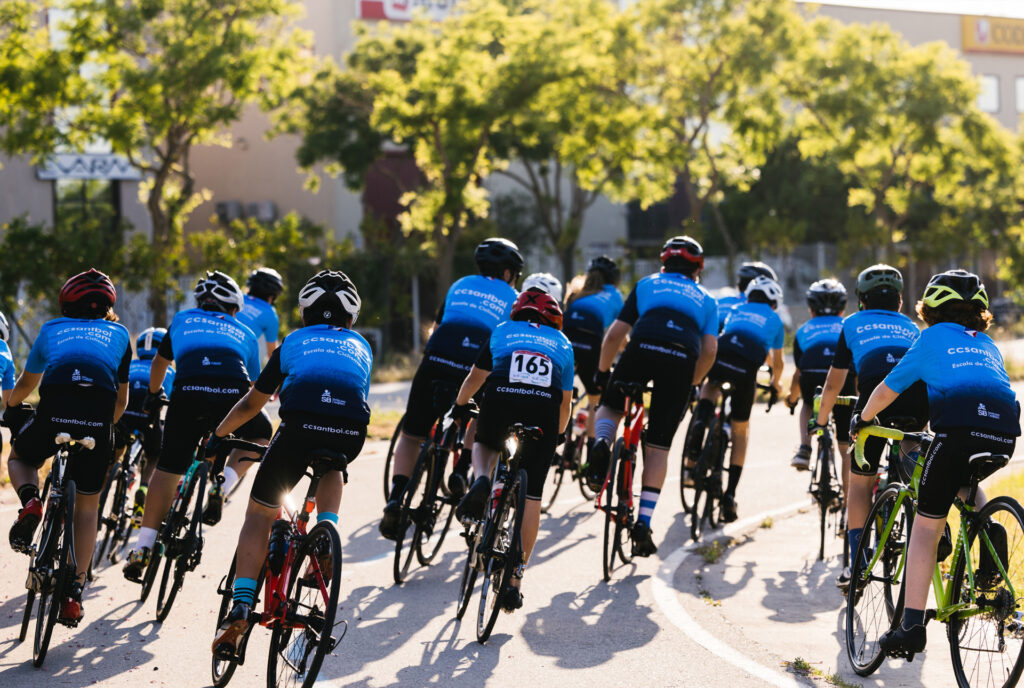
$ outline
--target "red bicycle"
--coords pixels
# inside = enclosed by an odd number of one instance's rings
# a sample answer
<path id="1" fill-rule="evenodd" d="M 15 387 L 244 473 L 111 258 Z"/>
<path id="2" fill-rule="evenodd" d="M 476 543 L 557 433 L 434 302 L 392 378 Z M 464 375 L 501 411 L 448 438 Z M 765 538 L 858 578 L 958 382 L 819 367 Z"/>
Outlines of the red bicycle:
<path id="1" fill-rule="evenodd" d="M 244 664 L 248 639 L 254 626 L 262 626 L 272 631 L 267 672 L 268 687 L 279 688 L 290 686 L 313 687 L 326 654 L 333 650 L 345 635 L 347 622 L 334 623 L 341 587 L 342 554 L 340 537 L 332 523 L 319 522 L 307 532 L 307 524 L 316 506 L 315 494 L 320 480 L 328 471 L 341 470 L 347 483 L 347 458 L 340 453 L 321 449 L 314 452 L 307 475 L 310 481 L 302 509 L 295 509 L 287 498 L 273 527 L 271 539 L 280 538 L 287 545 L 284 560 L 273 565 L 269 552 L 257 580 L 257 594 L 249 621 L 249 629 L 239 641 L 236 652 L 215 654 L 212 661 L 213 686 L 220 688 L 228 683 L 238 665 Z M 221 602 L 217 620 L 217 628 L 232 609 L 235 560 L 218 587 Z M 262 452 L 266 447 L 229 439 L 223 446 Z M 256 610 L 259 604 L 261 587 L 264 591 L 262 612 Z M 343 626 L 340 635 L 335 634 L 336 626 Z"/>

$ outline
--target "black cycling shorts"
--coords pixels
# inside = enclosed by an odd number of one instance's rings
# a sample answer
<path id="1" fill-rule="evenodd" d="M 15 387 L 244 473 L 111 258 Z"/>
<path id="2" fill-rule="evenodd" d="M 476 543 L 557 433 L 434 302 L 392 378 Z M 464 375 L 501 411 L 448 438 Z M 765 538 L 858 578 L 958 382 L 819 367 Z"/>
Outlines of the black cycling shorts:
<path id="1" fill-rule="evenodd" d="M 273 434 L 273 427 L 269 416 L 265 409 L 263 410 L 236 430 L 233 434 L 240 438 L 248 441 L 261 440 L 269 440 Z"/>
<path id="2" fill-rule="evenodd" d="M 303 476 L 315 451 L 321 449 L 343 453 L 350 464 L 357 457 L 365 441 L 367 425 L 358 421 L 341 418 L 291 414 L 281 422 L 268 447 L 255 477 L 250 496 L 256 502 L 271 508 L 279 507 L 284 496 L 291 491 Z"/>
<path id="3" fill-rule="evenodd" d="M 686 411 L 692 386 L 696 356 L 678 345 L 647 340 L 631 339 L 613 371 L 607 387 L 602 395 L 601 404 L 619 413 L 624 412 L 625 396 L 622 390 L 616 387 L 616 382 L 646 383 L 653 380 L 653 388 L 648 417 L 646 442 L 653 447 L 667 449 L 671 446 L 674 435 Z"/>
<path id="4" fill-rule="evenodd" d="M 601 337 L 592 333 L 578 330 L 567 330 L 565 334 L 572 344 L 574 356 L 576 373 L 582 382 L 587 395 L 596 395 L 600 393 L 594 382 L 594 378 L 597 371 L 602 341 Z"/>
<path id="5" fill-rule="evenodd" d="M 451 406 L 463 381 L 471 368 L 471 364 L 446 358 L 434 352 L 428 351 L 424 355 L 411 384 L 402 430 L 404 434 L 416 438 L 424 438 L 428 436 L 435 421 L 445 413 Z"/>
<path id="6" fill-rule="evenodd" d="M 728 382 L 731 386 L 731 420 L 740 422 L 749 421 L 756 393 L 757 374 L 762 362 L 752 362 L 738 355 L 727 351 L 720 352 L 708 375 L 710 381 L 718 383 Z"/>
<path id="7" fill-rule="evenodd" d="M 528 427 L 539 427 L 544 435 L 538 439 L 532 440 L 524 447 L 521 467 L 526 470 L 528 478 L 527 498 L 537 500 L 541 499 L 545 481 L 556 449 L 560 405 L 563 392 L 559 390 L 542 390 L 550 396 L 546 400 L 536 396 L 537 388 L 503 382 L 494 383 L 489 381 L 487 385 L 486 402 L 481 405 L 477 426 L 475 441 L 496 451 L 500 451 L 512 425 L 519 422 Z"/>
<path id="8" fill-rule="evenodd" d="M 907 389 L 888 407 L 878 414 L 879 424 L 910 432 L 915 432 L 923 430 L 928 421 L 929 415 L 927 388 L 923 382 L 918 382 Z M 864 446 L 864 457 L 869 465 L 865 469 L 854 460 L 851 464 L 851 472 L 858 475 L 873 476 L 877 474 L 886 441 L 878 437 L 869 437 Z M 874 389 L 882 380 L 860 380 L 858 390 L 859 398 L 855 410 L 860 413 Z"/>
<path id="9" fill-rule="evenodd" d="M 161 471 L 177 475 L 184 474 L 191 463 L 196 447 L 205 434 L 213 431 L 234 405 L 249 390 L 249 382 L 241 380 L 215 382 L 207 380 L 176 381 L 166 412 L 164 439 L 157 466 Z"/>
<path id="10" fill-rule="evenodd" d="M 807 373 L 801 371 L 799 381 L 802 401 L 813 410 L 813 400 L 818 387 L 824 387 L 827 374 L 815 372 Z M 835 430 L 836 440 L 841 443 L 849 443 L 849 428 L 853 407 L 848 405 L 844 406 L 835 405 L 832 413 L 835 423 Z M 851 396 L 856 394 L 856 377 L 850 372 L 847 376 L 845 383 L 840 392 L 840 396 Z"/>
<path id="11" fill-rule="evenodd" d="M 97 494 L 103 487 L 108 467 L 113 460 L 112 420 L 117 395 L 109 390 L 93 387 L 78 387 L 71 385 L 52 385 L 40 389 L 40 401 L 35 414 L 20 430 L 13 444 L 13 453 L 21 462 L 38 468 L 50 457 L 56 454 L 58 447 L 54 441 L 57 433 L 68 433 L 74 438 L 93 437 L 96 441 L 96 448 L 79 452 L 69 460 L 69 478 L 75 481 L 77 491 L 85 495 Z"/>
<path id="12" fill-rule="evenodd" d="M 119 422 L 129 436 L 137 430 L 142 434 L 142 447 L 147 460 L 155 460 L 159 458 L 161 448 L 163 440 L 164 422 L 161 418 L 151 423 L 151 417 L 149 413 L 129 409 L 125 411 Z"/>
<path id="13" fill-rule="evenodd" d="M 942 431 L 936 430 L 934 439 L 926 459 L 919 487 L 918 514 L 932 518 L 945 519 L 960 488 L 970 486 L 970 477 L 968 469 L 969 459 L 974 454 L 988 452 L 1013 456 L 1016 441 L 1015 437 L 987 431 L 979 431 L 966 428 L 955 428 Z"/>

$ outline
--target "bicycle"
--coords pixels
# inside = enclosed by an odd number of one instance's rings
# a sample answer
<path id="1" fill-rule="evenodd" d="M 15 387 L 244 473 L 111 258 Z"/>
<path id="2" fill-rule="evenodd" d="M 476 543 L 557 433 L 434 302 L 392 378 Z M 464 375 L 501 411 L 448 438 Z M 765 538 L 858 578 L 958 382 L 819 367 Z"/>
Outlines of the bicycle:
<path id="1" fill-rule="evenodd" d="M 830 417 L 828 425 L 817 432 L 817 447 L 814 456 L 814 461 L 810 467 L 810 482 L 808 490 L 818 507 L 820 520 L 818 561 L 824 561 L 825 536 L 830 518 L 836 537 L 843 538 L 844 562 L 848 551 L 848 541 L 845 536 L 846 528 L 845 502 L 842 487 L 842 483 L 837 470 L 833 440 L 835 429 L 834 419 Z M 851 406 L 856 404 L 858 396 L 838 396 L 835 403 L 836 406 Z M 820 410 L 821 390 L 819 386 L 813 400 L 813 417 L 816 418 Z"/>
<path id="2" fill-rule="evenodd" d="M 401 434 L 405 418 L 404 412 L 396 426 L 390 439 L 383 472 L 383 490 L 385 503 L 389 499 L 392 482 L 393 460 L 394 449 Z"/>
<path id="3" fill-rule="evenodd" d="M 521 577 L 524 565 L 521 538 L 522 522 L 526 504 L 527 476 L 526 470 L 520 467 L 522 460 L 522 448 L 527 441 L 541 437 L 542 429 L 517 423 L 509 427 L 510 437 L 514 438 L 515 451 L 510 451 L 508 440 L 500 453 L 492 477 L 492 491 L 488 509 L 484 520 L 466 520 L 463 534 L 468 546 L 468 554 L 461 578 L 456 614 L 458 620 L 462 619 L 471 599 L 478 574 L 483 574 L 476 629 L 477 641 L 482 644 L 487 641 L 496 622 L 501 595 L 508 586 L 513 576 Z"/>
<path id="4" fill-rule="evenodd" d="M 583 457 L 588 440 L 587 427 L 589 416 L 588 400 L 585 394 L 580 394 L 578 389 L 573 389 L 572 421 L 568 425 L 560 453 L 556 453 L 552 467 L 549 473 L 549 482 L 541 508 L 542 513 L 547 513 L 555 502 L 566 473 L 577 483 L 582 495 L 587 502 L 594 499 L 597 494 L 588 487 L 586 475 L 586 464 Z"/>
<path id="5" fill-rule="evenodd" d="M 694 443 L 699 441 L 694 425 L 696 421 L 695 409 L 699 395 L 699 386 L 694 386 L 691 390 L 686 412 L 689 413 L 689 419 L 684 437 L 680 468 L 680 494 L 683 513 L 688 513 L 693 502 L 694 492 L 694 484 L 687 485 L 684 479 L 687 467 L 688 458 L 699 453 L 700 447 L 693 447 Z"/>
<path id="6" fill-rule="evenodd" d="M 1010 456 L 987 453 L 974 454 L 969 461 L 969 487 L 966 501 L 957 496 L 953 502 L 958 514 L 958 532 L 951 560 L 944 571 L 942 558 L 936 564 L 931 585 L 937 608 L 927 610 L 927 618 L 945 623 L 957 685 L 965 688 L 982 684 L 972 679 L 988 677 L 988 684 L 1011 688 L 1019 680 L 1024 664 L 1024 510 L 1017 501 L 1007 496 L 994 497 L 978 510 L 974 509 L 979 482 L 1006 464 Z M 925 454 L 915 460 L 909 458 L 897 464 L 897 472 L 906 482 L 890 482 L 876 498 L 868 514 L 863 533 L 852 563 L 851 584 L 847 600 L 846 635 L 847 654 L 857 674 L 865 677 L 876 670 L 885 657 L 878 641 L 881 635 L 901 621 L 903 606 L 903 577 Z M 892 428 L 870 426 L 859 431 L 855 448 L 856 461 L 864 466 L 863 449 L 867 437 L 874 436 L 897 442 L 908 439 L 930 444 L 931 436 L 926 433 L 906 433 Z M 998 524 L 1006 539 L 992 534 L 999 531 L 991 524 Z M 893 595 L 894 586 L 901 587 L 898 596 Z M 906 660 L 912 661 L 914 653 L 907 653 Z M 1001 682 L 991 683 L 993 676 Z"/>
<path id="7" fill-rule="evenodd" d="M 41 667 L 47 653 L 54 626 L 59 619 L 60 608 L 70 585 L 77 579 L 77 566 L 74 547 L 75 482 L 66 475 L 69 459 L 82 450 L 92 450 L 97 442 L 91 437 L 73 438 L 69 433 L 60 433 L 54 438 L 58 448 L 42 493 L 45 500 L 42 524 L 30 549 L 29 573 L 26 581 L 27 595 L 19 637 L 19 643 L 25 639 L 35 599 L 38 595 L 38 603 L 33 648 L 33 666 Z M 75 627 L 79 623 L 61 620 L 62 626 Z"/>
<path id="8" fill-rule="evenodd" d="M 347 456 L 325 448 L 313 451 L 306 475 L 310 481 L 301 509 L 296 509 L 286 495 L 270 538 L 282 538 L 285 555 L 276 561 L 269 551 L 257 579 L 256 595 L 248 621 L 250 626 L 239 641 L 237 651 L 213 655 L 211 669 L 214 688 L 221 688 L 229 682 L 237 667 L 244 664 L 247 645 L 253 628 L 263 626 L 271 631 L 267 678 L 269 688 L 299 685 L 303 688 L 310 688 L 315 684 L 324 658 L 337 647 L 347 632 L 347 621 L 334 622 L 341 590 L 342 544 L 336 528 L 328 522 L 319 522 L 307 531 L 309 519 L 316 506 L 315 497 L 320 480 L 331 470 L 341 470 L 344 482 L 348 483 Z M 227 574 L 220 582 L 216 593 L 222 597 L 216 622 L 218 629 L 233 607 L 233 585 L 236 563 L 233 558 Z M 267 447 L 229 438 L 221 445 L 227 448 L 263 452 Z M 264 592 L 262 611 L 257 611 L 261 588 Z M 334 636 L 337 626 L 344 626 L 340 636 Z"/>

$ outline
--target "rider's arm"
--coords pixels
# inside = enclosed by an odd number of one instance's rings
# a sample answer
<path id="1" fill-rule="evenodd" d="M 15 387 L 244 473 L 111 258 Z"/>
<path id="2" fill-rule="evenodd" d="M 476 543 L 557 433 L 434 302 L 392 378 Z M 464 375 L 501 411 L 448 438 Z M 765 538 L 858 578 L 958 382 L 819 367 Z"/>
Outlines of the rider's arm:
<path id="1" fill-rule="evenodd" d="M 129 394 L 129 385 L 127 382 L 123 382 L 118 385 L 117 397 L 114 410 L 113 421 L 115 424 L 120 420 L 128 404 Z"/>
<path id="2" fill-rule="evenodd" d="M 474 365 L 463 382 L 456 399 L 456 404 L 461 405 L 467 404 L 474 395 L 478 392 L 485 382 L 490 372 Z"/>
<path id="3" fill-rule="evenodd" d="M 150 369 L 149 391 L 153 394 L 158 394 L 162 388 L 165 376 L 171 362 L 160 353 L 153 358 Z M 165 336 L 164 341 L 170 339 Z"/>
<path id="4" fill-rule="evenodd" d="M 560 433 L 565 433 L 571 415 L 572 399 L 572 390 L 567 391 L 563 391 L 563 398 L 560 407 L 558 428 Z"/>
<path id="5" fill-rule="evenodd" d="M 273 342 L 266 341 L 265 344 L 265 348 L 268 359 L 278 347 L 279 345 L 277 341 Z"/>
<path id="6" fill-rule="evenodd" d="M 39 384 L 42 378 L 43 373 L 31 373 L 26 370 L 22 372 L 17 381 L 7 400 L 8 406 L 16 406 L 24 401 Z"/>
<path id="7" fill-rule="evenodd" d="M 626 337 L 632 329 L 632 325 L 621 320 L 615 320 L 608 329 L 602 342 L 601 350 L 598 365 L 598 370 L 604 372 L 610 369 L 620 348 Z"/>
<path id="8" fill-rule="evenodd" d="M 717 352 L 717 345 L 718 341 L 716 336 L 712 334 L 703 334 L 701 341 L 701 351 L 695 365 L 692 385 L 699 385 L 707 375 L 714 363 Z"/>
<path id="9" fill-rule="evenodd" d="M 800 372 L 799 368 L 795 368 L 791 379 L 790 388 L 788 396 L 788 401 L 791 405 L 796 403 L 799 399 L 801 395 L 801 392 L 799 384 L 800 376 Z"/>
<path id="10" fill-rule="evenodd" d="M 784 366 L 783 350 L 779 347 L 771 351 L 770 356 L 771 360 L 772 378 L 771 384 L 776 389 L 779 396 L 783 395 L 782 394 L 781 380 Z"/>
<path id="11" fill-rule="evenodd" d="M 2 395 L 2 400 L 5 406 L 9 404 L 9 400 L 11 396 L 12 389 L 4 389 L 0 395 Z"/>
<path id="12" fill-rule="evenodd" d="M 899 394 L 882 382 L 875 388 L 865 406 L 861 412 L 861 418 L 865 421 L 871 421 L 875 419 L 877 414 L 889 406 L 898 398 Z"/>
<path id="13" fill-rule="evenodd" d="M 224 437 L 236 430 L 249 420 L 256 416 L 278 389 L 285 377 L 280 364 L 280 349 L 276 349 L 272 356 L 252 387 L 234 406 L 217 427 L 214 434 L 218 437 Z"/>
<path id="14" fill-rule="evenodd" d="M 835 403 L 846 381 L 848 373 L 847 369 L 831 367 L 828 372 L 821 396 L 820 409 L 816 422 L 820 427 L 826 425 Z"/>

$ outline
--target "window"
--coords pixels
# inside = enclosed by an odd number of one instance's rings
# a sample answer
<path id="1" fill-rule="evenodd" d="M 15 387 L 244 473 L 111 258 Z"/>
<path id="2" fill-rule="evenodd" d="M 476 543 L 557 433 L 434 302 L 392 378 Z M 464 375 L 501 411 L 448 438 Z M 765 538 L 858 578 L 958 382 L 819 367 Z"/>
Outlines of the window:
<path id="1" fill-rule="evenodd" d="M 1024 77 L 1016 77 L 1015 82 L 1015 88 L 1016 110 L 1019 113 L 1024 113 Z"/>
<path id="2" fill-rule="evenodd" d="M 978 106 L 982 111 L 990 113 L 997 113 L 1000 109 L 999 86 L 999 77 L 995 75 L 981 75 L 980 79 L 981 91 L 978 98 Z"/>
<path id="3" fill-rule="evenodd" d="M 112 229 L 120 222 L 120 193 L 118 181 L 95 179 L 59 179 L 54 181 L 54 225 L 84 229 Z"/>

